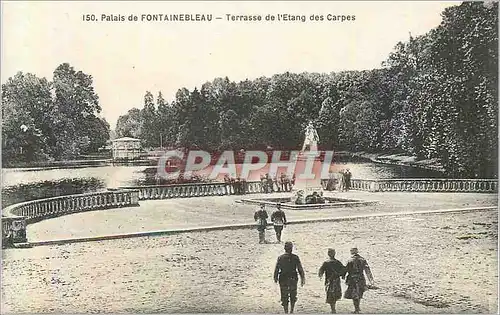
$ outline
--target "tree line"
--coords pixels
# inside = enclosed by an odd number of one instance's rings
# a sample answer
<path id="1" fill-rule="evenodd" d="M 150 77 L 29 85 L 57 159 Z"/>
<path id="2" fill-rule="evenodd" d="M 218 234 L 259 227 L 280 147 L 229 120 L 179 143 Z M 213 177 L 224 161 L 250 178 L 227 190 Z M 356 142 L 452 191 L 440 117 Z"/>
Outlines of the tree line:
<path id="1" fill-rule="evenodd" d="M 19 72 L 2 84 L 2 155 L 3 165 L 15 164 L 21 162 L 30 163 L 38 161 L 73 159 L 83 154 L 95 152 L 109 140 L 110 127 L 106 120 L 98 116 L 101 110 L 98 97 L 93 88 L 92 76 L 76 70 L 67 63 L 63 63 L 54 70 L 52 82 L 32 74 Z"/>
<path id="2" fill-rule="evenodd" d="M 498 47 L 498 3 L 465 2 L 443 10 L 441 24 L 424 35 L 416 37 L 410 36 L 408 41 L 398 43 L 380 69 L 323 74 L 313 73 L 286 73 L 236 83 L 227 78 L 217 78 L 191 91 L 185 88 L 178 90 L 173 101 L 167 104 L 160 91 L 155 100 L 152 92 L 146 92 L 142 109 L 135 108 L 119 118 L 116 128 L 117 135 L 142 138 L 145 146 L 154 147 L 162 146 L 196 148 L 208 150 L 242 149 L 296 149 L 301 145 L 306 124 L 311 119 L 317 127 L 322 149 L 378 152 L 404 153 L 422 159 L 439 159 L 450 176 L 482 177 L 497 176 Z"/>

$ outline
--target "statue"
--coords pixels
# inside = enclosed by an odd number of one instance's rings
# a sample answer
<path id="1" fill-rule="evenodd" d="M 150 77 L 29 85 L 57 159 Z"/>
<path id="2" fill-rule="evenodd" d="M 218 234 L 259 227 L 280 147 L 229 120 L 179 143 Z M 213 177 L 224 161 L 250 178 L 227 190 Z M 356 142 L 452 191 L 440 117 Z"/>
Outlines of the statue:
<path id="1" fill-rule="evenodd" d="M 309 121 L 309 123 L 305 130 L 305 138 L 303 146 L 302 151 L 306 151 L 306 147 L 308 147 L 310 151 L 317 151 L 317 145 L 319 141 L 319 137 L 317 132 L 313 125 L 312 121 Z"/>
<path id="2" fill-rule="evenodd" d="M 302 190 L 298 190 L 291 200 L 293 200 L 295 204 L 299 205 L 310 204 L 325 204 L 327 200 L 323 197 L 323 193 L 315 191 L 311 194 L 306 195 L 306 191 Z"/>

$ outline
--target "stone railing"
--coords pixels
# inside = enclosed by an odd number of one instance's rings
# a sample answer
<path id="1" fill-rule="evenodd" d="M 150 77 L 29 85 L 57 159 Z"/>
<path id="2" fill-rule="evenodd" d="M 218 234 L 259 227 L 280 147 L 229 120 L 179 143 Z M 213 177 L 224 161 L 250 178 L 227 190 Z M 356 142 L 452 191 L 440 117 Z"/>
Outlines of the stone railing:
<path id="1" fill-rule="evenodd" d="M 282 186 L 274 184 L 272 190 L 267 189 L 260 181 L 252 181 L 250 182 L 242 182 L 241 184 L 229 183 L 196 183 L 184 184 L 164 185 L 142 186 L 127 186 L 119 187 L 119 189 L 128 190 L 137 190 L 138 194 L 139 200 L 165 199 L 176 198 L 186 198 L 191 197 L 214 196 L 237 195 L 272 192 L 287 192 L 291 191 L 291 186 L 287 185 Z"/>
<path id="2" fill-rule="evenodd" d="M 353 179 L 352 178 L 350 190 L 356 190 L 376 192 L 386 192 L 390 191 L 409 192 L 475 192 L 496 193 L 498 190 L 498 181 L 495 179 L 431 179 L 427 178 L 425 179 L 391 179 L 375 180 Z M 328 180 L 322 180 L 323 187 L 326 187 Z"/>
<path id="3" fill-rule="evenodd" d="M 73 213 L 133 206 L 137 206 L 139 199 L 137 190 L 107 190 L 109 191 L 55 197 L 24 202 L 9 206 L 3 209 L 2 216 L 2 238 L 3 244 L 21 243 L 26 242 L 26 224 L 49 218 Z"/>

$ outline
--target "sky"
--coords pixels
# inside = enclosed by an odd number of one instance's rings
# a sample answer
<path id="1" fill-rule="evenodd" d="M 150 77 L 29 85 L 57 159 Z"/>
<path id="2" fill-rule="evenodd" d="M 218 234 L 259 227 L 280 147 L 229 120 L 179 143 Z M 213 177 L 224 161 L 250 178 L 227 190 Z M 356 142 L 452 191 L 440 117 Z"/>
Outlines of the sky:
<path id="1" fill-rule="evenodd" d="M 287 72 L 314 72 L 327 73 L 345 70 L 362 70 L 378 68 L 399 41 L 407 41 L 410 33 L 415 36 L 424 34 L 441 23 L 440 13 L 447 7 L 461 2 L 420 1 L 381 1 L 257 2 L 210 2 L 112 1 L 106 2 L 88 1 L 84 2 L 70 1 L 2 1 L 1 83 L 19 71 L 32 73 L 50 79 L 56 66 L 67 61 L 75 68 L 93 76 L 95 90 L 99 97 L 102 110 L 101 115 L 115 128 L 118 117 L 134 107 L 142 109 L 145 91 L 151 91 L 156 96 L 160 90 L 168 102 L 172 101 L 178 88 L 186 87 L 191 90 L 217 77 L 227 77 L 231 80 L 238 81 Z M 142 14 L 213 14 L 213 20 L 209 22 L 140 21 Z M 304 15 L 308 21 L 266 21 L 265 16 L 279 14 Z M 263 20 L 254 22 L 228 21 L 226 15 L 260 15 Z M 356 16 L 354 21 L 327 21 L 328 15 Z M 101 21 L 102 15 L 123 15 L 127 21 Z M 324 21 L 309 21 L 311 15 L 323 15 Z M 85 14 L 95 14 L 97 21 L 84 21 Z M 138 21 L 128 21 L 129 15 L 138 15 Z"/>

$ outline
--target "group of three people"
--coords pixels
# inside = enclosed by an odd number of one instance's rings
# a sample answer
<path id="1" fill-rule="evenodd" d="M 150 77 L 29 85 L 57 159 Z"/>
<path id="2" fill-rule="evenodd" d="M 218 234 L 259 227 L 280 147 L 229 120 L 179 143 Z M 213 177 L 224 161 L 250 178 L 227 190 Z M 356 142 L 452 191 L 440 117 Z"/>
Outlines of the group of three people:
<path id="1" fill-rule="evenodd" d="M 364 293 L 368 287 L 366 282 L 365 273 L 371 286 L 374 281 L 369 265 L 366 260 L 358 254 L 358 248 L 352 248 L 350 252 L 352 256 L 345 267 L 339 260 L 335 259 L 335 250 L 331 248 L 328 251 L 329 259 L 323 263 L 319 269 L 318 275 L 321 279 L 325 274 L 325 281 L 326 303 L 330 304 L 332 313 L 336 313 L 336 302 L 341 299 L 342 295 L 341 283 L 340 279 L 346 279 L 347 288 L 344 295 L 345 299 L 352 299 L 354 306 L 354 313 L 360 313 L 360 303 Z M 291 242 L 286 242 L 284 247 L 285 253 L 278 258 L 274 272 L 274 281 L 280 285 L 281 299 L 282 305 L 285 313 L 293 313 L 297 297 L 297 292 L 298 274 L 300 277 L 302 287 L 305 283 L 305 274 L 299 257 L 292 253 L 293 245 Z"/>

